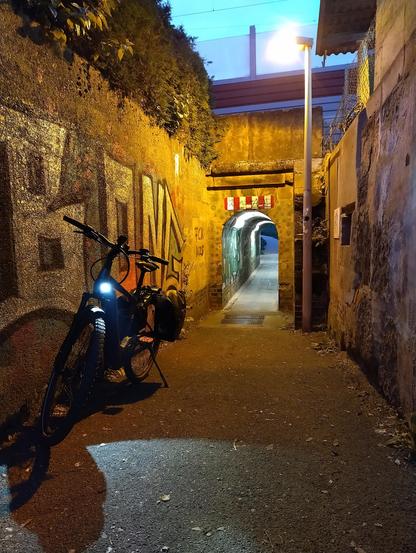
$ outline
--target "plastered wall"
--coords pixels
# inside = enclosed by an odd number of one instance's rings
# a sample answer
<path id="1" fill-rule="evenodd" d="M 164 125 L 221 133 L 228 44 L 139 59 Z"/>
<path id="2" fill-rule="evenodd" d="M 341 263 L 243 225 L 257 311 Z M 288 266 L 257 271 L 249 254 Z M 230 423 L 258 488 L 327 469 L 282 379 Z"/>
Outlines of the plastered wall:
<path id="1" fill-rule="evenodd" d="M 403 10 L 411 11 L 410 2 L 379 2 L 377 26 L 381 33 L 376 40 L 384 36 L 384 46 L 376 51 L 376 63 L 379 69 L 378 86 L 364 112 L 355 120 L 338 146 L 327 161 L 326 176 L 329 192 L 329 210 L 331 239 L 330 256 L 330 287 L 331 297 L 329 313 L 330 328 L 340 343 L 362 360 L 369 374 L 390 400 L 407 413 L 416 410 L 416 288 L 415 284 L 416 264 L 415 248 L 416 182 L 416 114 L 414 101 L 416 93 L 416 51 L 415 34 L 409 31 L 400 35 L 402 41 L 390 59 L 386 58 L 385 45 L 392 41 L 396 44 L 398 18 L 403 22 Z M 350 245 L 341 245 L 342 234 L 336 239 L 335 209 L 354 204 Z M 395 75 L 395 82 L 391 81 L 392 71 L 400 58 L 401 68 Z"/>

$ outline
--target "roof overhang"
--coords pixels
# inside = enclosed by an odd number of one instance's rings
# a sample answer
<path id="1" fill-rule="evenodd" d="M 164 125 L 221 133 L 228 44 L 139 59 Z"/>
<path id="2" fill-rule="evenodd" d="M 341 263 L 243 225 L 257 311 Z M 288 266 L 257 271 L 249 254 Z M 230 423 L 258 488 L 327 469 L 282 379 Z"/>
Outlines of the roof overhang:
<path id="1" fill-rule="evenodd" d="M 359 42 L 364 38 L 376 13 L 376 0 L 321 0 L 320 8 L 316 51 L 317 55 L 326 55 L 353 52 L 357 50 Z"/>

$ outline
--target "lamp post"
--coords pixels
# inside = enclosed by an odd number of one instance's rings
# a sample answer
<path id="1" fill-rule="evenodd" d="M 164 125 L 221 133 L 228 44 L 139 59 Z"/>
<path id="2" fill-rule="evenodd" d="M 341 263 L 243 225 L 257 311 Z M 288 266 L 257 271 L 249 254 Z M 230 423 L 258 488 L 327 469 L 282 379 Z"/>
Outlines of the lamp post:
<path id="1" fill-rule="evenodd" d="M 312 201 L 311 184 L 312 162 L 312 104 L 311 59 L 311 50 L 313 43 L 313 39 L 306 37 L 296 37 L 297 44 L 301 45 L 304 51 L 304 70 L 305 92 L 304 127 L 304 182 L 303 205 L 303 252 L 302 275 L 302 330 L 310 333 L 312 325 Z"/>
<path id="2" fill-rule="evenodd" d="M 312 101 L 311 70 L 311 51 L 313 44 L 313 38 L 296 36 L 294 27 L 290 25 L 279 30 L 273 37 L 269 43 L 266 54 L 269 59 L 275 62 L 290 63 L 297 60 L 300 47 L 304 52 L 305 109 L 304 114 L 304 182 L 303 205 L 303 252 L 302 275 L 302 330 L 310 333 L 312 325 L 312 204 L 311 183 L 312 161 Z"/>

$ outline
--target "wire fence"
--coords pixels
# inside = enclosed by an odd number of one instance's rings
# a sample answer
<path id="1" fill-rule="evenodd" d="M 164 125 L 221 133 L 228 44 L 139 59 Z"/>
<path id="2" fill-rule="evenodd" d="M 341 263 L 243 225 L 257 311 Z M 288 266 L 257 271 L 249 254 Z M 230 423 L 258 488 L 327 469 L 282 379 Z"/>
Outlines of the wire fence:
<path id="1" fill-rule="evenodd" d="M 354 119 L 365 107 L 374 89 L 375 44 L 375 22 L 373 21 L 365 37 L 360 44 L 354 61 L 351 65 L 345 72 L 344 91 L 335 117 L 331 123 L 326 137 L 324 141 L 324 151 L 331 151 L 336 145 L 342 137 Z"/>

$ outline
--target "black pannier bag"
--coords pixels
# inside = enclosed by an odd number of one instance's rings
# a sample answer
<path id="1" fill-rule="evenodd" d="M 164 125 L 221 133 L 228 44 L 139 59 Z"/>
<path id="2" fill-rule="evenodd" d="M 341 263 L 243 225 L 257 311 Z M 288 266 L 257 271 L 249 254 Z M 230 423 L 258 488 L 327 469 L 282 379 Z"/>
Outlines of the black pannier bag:
<path id="1" fill-rule="evenodd" d="M 154 296 L 155 312 L 155 336 L 161 340 L 170 341 L 174 341 L 178 339 L 184 323 L 186 312 L 186 301 L 184 292 L 172 289 L 164 293 L 159 293 Z"/>

